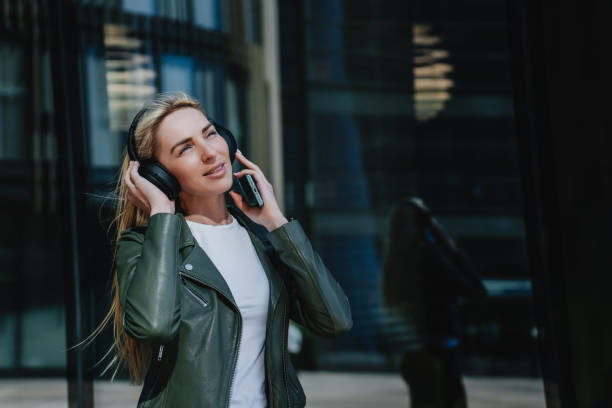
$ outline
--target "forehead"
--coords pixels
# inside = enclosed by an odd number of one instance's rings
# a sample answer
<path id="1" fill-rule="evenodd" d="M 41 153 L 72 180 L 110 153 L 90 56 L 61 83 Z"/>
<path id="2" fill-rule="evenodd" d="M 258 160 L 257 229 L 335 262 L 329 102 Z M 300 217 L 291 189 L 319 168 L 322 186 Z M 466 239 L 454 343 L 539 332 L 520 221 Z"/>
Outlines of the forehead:
<path id="1" fill-rule="evenodd" d="M 162 146 L 172 144 L 191 136 L 201 133 L 202 129 L 209 122 L 202 112 L 194 108 L 186 107 L 177 110 L 167 115 L 162 121 L 158 127 L 157 134 L 158 143 Z"/>

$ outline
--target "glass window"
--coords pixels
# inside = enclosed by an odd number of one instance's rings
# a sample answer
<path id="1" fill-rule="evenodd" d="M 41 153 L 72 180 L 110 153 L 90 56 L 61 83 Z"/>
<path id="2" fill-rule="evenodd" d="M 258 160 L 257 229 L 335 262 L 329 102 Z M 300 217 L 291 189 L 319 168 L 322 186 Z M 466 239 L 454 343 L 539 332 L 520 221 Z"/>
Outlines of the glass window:
<path id="1" fill-rule="evenodd" d="M 191 95 L 195 95 L 195 79 L 194 58 L 182 55 L 170 54 L 164 54 L 161 58 L 161 80 L 162 92 L 175 91 L 182 91 Z"/>
<path id="2" fill-rule="evenodd" d="M 195 96 L 200 102 L 206 113 L 212 118 L 216 118 L 217 109 L 215 105 L 217 92 L 216 91 L 217 79 L 216 70 L 211 66 L 198 67 L 195 73 Z"/>
<path id="3" fill-rule="evenodd" d="M 219 30 L 221 26 L 221 12 L 218 0 L 193 0 L 193 21 L 195 25 L 212 30 Z"/>
<path id="4" fill-rule="evenodd" d="M 374 1 L 306 0 L 304 17 L 280 3 L 281 31 L 289 34 L 280 41 L 287 63 L 282 67 L 287 99 L 283 107 L 284 129 L 285 168 L 292 210 L 308 219 L 313 244 L 350 299 L 354 328 L 338 339 L 322 340 L 305 335 L 302 350 L 294 356 L 299 368 L 344 371 L 335 375 L 315 371 L 302 374 L 307 395 L 315 396 L 321 405 L 350 404 L 358 394 L 365 407 L 377 403 L 372 396 L 385 393 L 388 406 L 406 406 L 409 398 L 418 406 L 474 405 L 481 400 L 492 406 L 498 401 L 529 401 L 530 406 L 545 407 L 536 341 L 530 280 L 525 250 L 525 237 L 515 132 L 505 10 L 502 4 L 471 8 L 467 2 L 451 3 L 388 1 L 383 7 Z M 294 27 L 303 23 L 306 43 L 304 67 L 296 67 Z M 491 399 L 483 399 L 488 390 L 495 390 Z M 442 390 L 442 376 L 451 389 Z M 345 382 L 354 388 L 336 386 Z M 291 99 L 303 92 L 307 97 Z M 516 391 L 528 387 L 526 395 Z"/>
<path id="5" fill-rule="evenodd" d="M 241 93 L 241 90 L 239 82 L 231 78 L 227 78 L 225 82 L 225 104 L 226 114 L 225 125 L 233 134 L 240 149 L 247 153 L 247 148 L 243 142 L 245 119 L 241 105 L 244 101 L 244 97 Z"/>
<path id="6" fill-rule="evenodd" d="M 66 266 L 63 257 L 65 241 L 65 226 L 59 205 L 62 189 L 57 159 L 58 143 L 54 130 L 53 84 L 49 51 L 33 42 L 31 34 L 25 36 L 15 27 L 11 27 L 9 40 L 0 42 L 0 179 L 0 223 L 3 232 L 0 236 L 0 354 L 0 370 L 3 374 L 0 406 L 37 406 L 51 401 L 64 406 L 68 404 L 66 379 L 60 379 L 66 368 L 66 315 L 63 278 Z M 54 374 L 60 378 L 35 383 L 18 377 Z M 0 33 L 6 33 L 5 18 L 0 15 Z"/>
<path id="7" fill-rule="evenodd" d="M 91 165 L 95 167 L 108 167 L 118 165 L 119 162 L 120 152 L 123 147 L 119 137 L 119 132 L 110 129 L 109 106 L 106 77 L 107 72 L 106 59 L 97 55 L 92 47 L 85 53 L 86 68 L 87 88 L 88 126 L 90 158 Z"/>
<path id="8" fill-rule="evenodd" d="M 157 13 L 157 0 L 122 0 L 122 7 L 124 11 L 137 14 L 142 14 L 152 16 Z"/>
<path id="9" fill-rule="evenodd" d="M 261 9 L 262 5 L 260 0 L 244 0 L 244 9 L 245 31 L 246 41 L 252 43 L 261 44 L 262 39 L 261 30 Z"/>
<path id="10" fill-rule="evenodd" d="M 0 44 L 0 57 L 3 62 L 0 67 L 0 159 L 23 159 L 25 155 L 25 111 L 25 81 L 23 68 L 25 64 L 23 50 L 15 46 L 8 44 Z"/>

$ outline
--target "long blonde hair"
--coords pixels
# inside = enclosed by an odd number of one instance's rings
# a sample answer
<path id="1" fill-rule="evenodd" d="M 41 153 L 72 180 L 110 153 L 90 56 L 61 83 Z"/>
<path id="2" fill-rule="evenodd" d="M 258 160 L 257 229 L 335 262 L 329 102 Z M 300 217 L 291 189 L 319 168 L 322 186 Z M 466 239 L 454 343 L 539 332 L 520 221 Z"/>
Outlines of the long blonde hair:
<path id="1" fill-rule="evenodd" d="M 151 349 L 149 345 L 129 337 L 124 330 L 122 311 L 119 299 L 119 292 L 117 272 L 115 265 L 117 245 L 121 232 L 127 229 L 138 226 L 146 226 L 148 222 L 148 214 L 127 200 L 127 187 L 123 180 L 129 165 L 130 159 L 125 149 L 122 166 L 120 167 L 116 186 L 112 195 L 117 201 L 115 215 L 110 224 L 109 229 L 116 224 L 116 235 L 113 243 L 112 302 L 109 310 L 99 326 L 84 340 L 73 347 L 83 344 L 89 345 L 98 334 L 112 321 L 114 328 L 113 332 L 114 342 L 100 361 L 107 357 L 115 349 L 115 355 L 103 371 L 102 375 L 115 364 L 115 369 L 111 378 L 111 382 L 121 367 L 127 363 L 131 380 L 141 385 L 151 356 Z M 134 132 L 134 141 L 138 157 L 142 160 L 155 157 L 157 152 L 156 141 L 156 131 L 163 119 L 169 114 L 181 108 L 188 107 L 197 109 L 206 114 L 199 101 L 183 92 L 174 92 L 160 93 L 144 106 L 146 112 L 142 115 Z M 180 202 L 176 199 L 177 208 L 180 209 Z"/>

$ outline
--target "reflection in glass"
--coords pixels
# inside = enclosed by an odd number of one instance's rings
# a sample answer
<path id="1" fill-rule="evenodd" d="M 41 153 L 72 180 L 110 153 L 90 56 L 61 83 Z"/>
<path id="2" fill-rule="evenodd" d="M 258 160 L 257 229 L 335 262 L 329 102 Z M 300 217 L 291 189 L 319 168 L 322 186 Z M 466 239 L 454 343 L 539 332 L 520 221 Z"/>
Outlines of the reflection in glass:
<path id="1" fill-rule="evenodd" d="M 161 58 L 161 70 L 162 92 L 178 90 L 185 92 L 191 95 L 194 95 L 194 58 L 188 56 L 172 54 L 164 54 Z"/>
<path id="2" fill-rule="evenodd" d="M 413 24 L 414 64 L 413 72 L 414 76 L 414 99 L 415 119 L 419 121 L 425 121 L 435 117 L 445 106 L 445 102 L 452 98 L 449 90 L 453 85 L 453 81 L 445 76 L 454 70 L 451 64 L 441 62 L 450 55 L 446 50 L 440 48 L 440 37 L 431 34 L 431 26 L 423 24 Z"/>
<path id="3" fill-rule="evenodd" d="M 385 337 L 390 353 L 401 355 L 400 372 L 409 389 L 412 408 L 429 407 L 467 407 L 466 394 L 462 379 L 459 344 L 462 332 L 458 304 L 474 299 L 481 299 L 487 295 L 480 278 L 475 273 L 466 255 L 433 216 L 426 204 L 419 197 L 409 197 L 398 202 L 392 207 L 389 220 L 388 243 L 384 258 L 383 295 L 394 324 Z"/>
<path id="4" fill-rule="evenodd" d="M 59 183 L 58 142 L 54 127 L 54 100 L 51 60 L 46 33 L 39 24 L 29 25 L 22 15 L 24 8 L 16 11 L 14 2 L 0 10 L 0 112 L 0 224 L 2 228 L 0 239 L 0 355 L 0 406 L 33 406 L 37 403 L 55 403 L 67 406 L 67 380 L 58 379 L 45 382 L 23 378 L 34 375 L 61 375 L 66 367 L 66 316 L 63 279 L 66 266 L 62 257 L 65 245 L 61 203 L 62 187 Z M 33 393 L 44 396 L 34 402 Z"/>
<path id="5" fill-rule="evenodd" d="M 23 50 L 18 47 L 5 43 L 0 43 L 0 57 L 3 61 L 0 65 L 0 101 L 2 108 L 0 111 L 0 159 L 23 159 L 25 155 L 25 137 L 19 136 L 24 134 L 25 81 L 23 68 L 24 64 L 24 59 Z"/>
<path id="6" fill-rule="evenodd" d="M 157 75 L 152 58 L 148 53 L 146 42 L 131 35 L 128 27 L 123 25 L 108 23 L 103 25 L 104 49 L 99 49 L 90 44 L 84 51 L 82 58 L 84 59 L 87 91 L 86 95 L 89 120 L 89 152 L 91 164 L 94 168 L 109 169 L 118 164 L 119 154 L 124 147 L 123 133 L 127 130 L 132 117 L 147 99 L 157 91 L 156 83 Z"/>
<path id="7" fill-rule="evenodd" d="M 280 5 L 286 38 L 280 37 L 283 56 L 284 115 L 285 166 L 289 208 L 308 220 L 313 242 L 350 299 L 354 322 L 353 330 L 340 338 L 312 343 L 306 334 L 303 343 L 312 364 L 297 365 L 303 369 L 326 369 L 343 372 L 335 376 L 304 372 L 306 390 L 319 398 L 354 406 L 407 406 L 409 393 L 400 373 L 403 353 L 393 349 L 392 343 L 404 338 L 406 349 L 421 350 L 428 346 L 427 354 L 414 351 L 412 365 L 431 370 L 442 361 L 450 361 L 456 384 L 463 383 L 466 399 L 458 385 L 455 399 L 474 406 L 498 406 L 501 401 L 526 402 L 526 406 L 543 407 L 544 399 L 535 344 L 530 278 L 525 251 L 522 208 L 515 138 L 505 10 L 502 3 L 473 4 L 469 2 L 384 2 L 307 0 L 302 15 L 290 7 Z M 430 294 L 453 285 L 438 284 L 438 289 L 410 287 L 403 300 L 419 305 L 410 317 L 383 305 L 382 278 L 385 273 L 385 249 L 390 238 L 387 228 L 395 205 L 411 195 L 420 197 L 435 211 L 437 220 L 469 260 L 480 279 L 478 287 L 489 296 L 432 303 Z M 446 309 L 457 331 L 438 340 L 438 355 L 432 357 L 431 325 L 444 320 L 441 316 Z M 420 393 L 430 394 L 434 383 L 421 376 Z M 401 236 L 399 253 L 408 258 L 406 244 Z M 326 387 L 316 379 L 323 378 L 337 385 Z M 295 49 L 295 42 L 304 41 L 305 50 Z M 401 271 L 418 275 L 408 264 Z M 516 390 L 518 386 L 529 390 L 525 396 Z M 294 360 L 304 363 L 307 359 L 300 355 Z M 377 388 L 373 384 L 386 384 L 390 388 Z M 303 60 L 304 68 L 291 66 Z M 431 318 L 434 308 L 441 313 Z"/>
<path id="8" fill-rule="evenodd" d="M 225 83 L 225 104 L 227 128 L 232 130 L 232 132 L 235 137 L 238 146 L 244 146 L 243 140 L 244 130 L 244 115 L 242 114 L 240 105 L 243 99 L 238 81 L 230 77 L 227 77 Z M 242 151 L 246 148 L 242 147 Z"/>
<path id="9" fill-rule="evenodd" d="M 216 30 L 220 29 L 220 6 L 218 0 L 193 0 L 193 13 L 194 23 L 197 25 L 207 29 Z"/>

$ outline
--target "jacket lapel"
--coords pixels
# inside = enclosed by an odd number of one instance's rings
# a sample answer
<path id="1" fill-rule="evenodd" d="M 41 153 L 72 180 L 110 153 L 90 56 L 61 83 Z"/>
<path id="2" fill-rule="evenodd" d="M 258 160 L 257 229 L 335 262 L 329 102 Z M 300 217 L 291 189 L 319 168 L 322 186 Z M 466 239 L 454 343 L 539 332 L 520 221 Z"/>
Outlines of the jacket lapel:
<path id="1" fill-rule="evenodd" d="M 201 247 L 197 243 L 182 213 L 178 212 L 176 213 L 181 219 L 181 230 L 179 248 L 182 260 L 179 265 L 179 270 L 184 274 L 207 286 L 214 288 L 220 293 L 235 304 L 235 300 L 227 283 L 212 261 Z M 279 275 L 276 271 L 268 255 L 262 242 L 251 230 L 247 222 L 239 212 L 231 206 L 228 206 L 228 210 L 247 231 L 256 251 L 261 263 L 268 278 L 270 291 L 270 303 L 275 306 L 280 296 L 280 292 L 283 282 Z M 191 264 L 191 269 L 184 268 L 187 264 Z"/>

